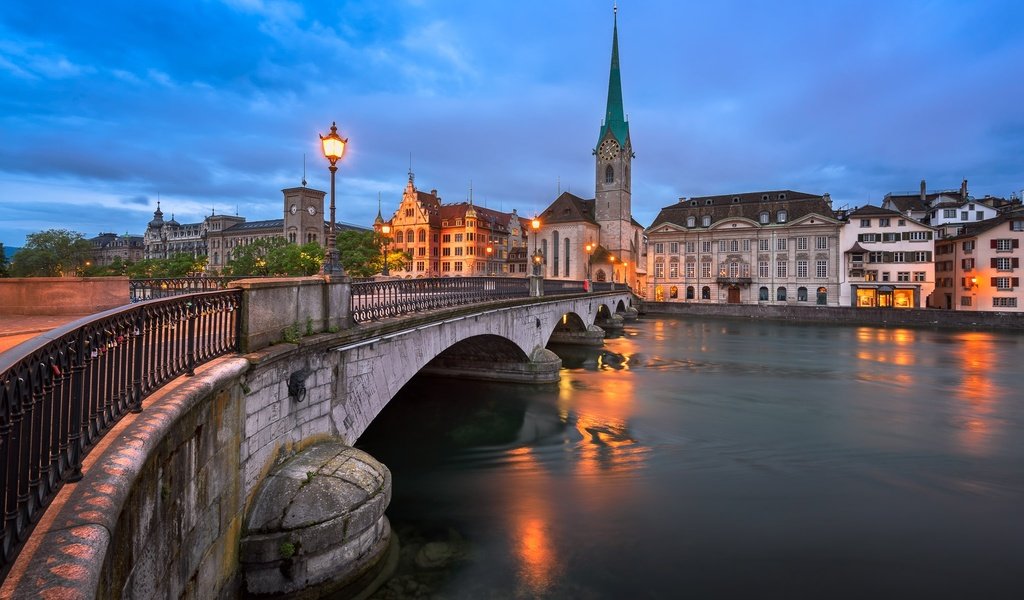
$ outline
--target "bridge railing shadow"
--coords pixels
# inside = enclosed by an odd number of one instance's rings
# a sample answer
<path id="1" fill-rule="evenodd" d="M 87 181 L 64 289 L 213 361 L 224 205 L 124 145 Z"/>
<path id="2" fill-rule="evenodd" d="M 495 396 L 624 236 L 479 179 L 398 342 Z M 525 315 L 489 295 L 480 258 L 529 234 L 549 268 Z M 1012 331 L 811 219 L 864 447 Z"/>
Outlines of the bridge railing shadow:
<path id="1" fill-rule="evenodd" d="M 141 302 L 90 316 L 44 334 L 0 354 L 0 514 L 3 518 L 0 542 L 0 577 L 2 581 L 33 527 L 64 482 L 81 480 L 82 458 L 115 422 L 129 412 L 140 412 L 143 399 L 178 376 L 193 373 L 195 366 L 239 349 L 242 290 L 226 290 Z"/>

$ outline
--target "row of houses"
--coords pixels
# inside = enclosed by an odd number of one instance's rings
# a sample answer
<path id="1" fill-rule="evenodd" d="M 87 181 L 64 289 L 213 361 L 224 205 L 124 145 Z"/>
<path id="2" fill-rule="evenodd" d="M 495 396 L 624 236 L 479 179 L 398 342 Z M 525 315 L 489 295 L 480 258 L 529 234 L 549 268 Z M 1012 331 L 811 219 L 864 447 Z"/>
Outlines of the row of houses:
<path id="1" fill-rule="evenodd" d="M 1019 200 L 973 199 L 968 195 L 965 181 L 960 192 L 925 193 L 924 181 L 916 204 L 908 206 L 903 195 L 888 195 L 882 206 L 865 206 L 852 210 L 834 210 L 829 197 L 785 190 L 683 199 L 662 209 L 648 231 L 646 296 L 657 301 L 750 304 L 811 304 L 862 307 L 921 308 L 928 307 L 955 310 L 1016 311 L 1024 309 L 1024 290 L 1020 285 L 1020 241 L 1024 234 L 1024 213 Z"/>

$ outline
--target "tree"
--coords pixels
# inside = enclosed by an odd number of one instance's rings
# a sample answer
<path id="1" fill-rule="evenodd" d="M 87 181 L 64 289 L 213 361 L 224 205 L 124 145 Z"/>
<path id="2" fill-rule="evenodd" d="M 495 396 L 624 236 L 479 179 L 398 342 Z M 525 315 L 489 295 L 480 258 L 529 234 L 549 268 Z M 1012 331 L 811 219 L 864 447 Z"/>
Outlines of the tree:
<path id="1" fill-rule="evenodd" d="M 18 277 L 49 276 L 51 277 L 78 274 L 89 259 L 91 245 L 81 233 L 60 229 L 52 229 L 28 235 L 25 246 L 18 254 L 17 259 L 11 266 L 11 275 Z"/>
<path id="2" fill-rule="evenodd" d="M 0 241 L 0 278 L 4 277 L 8 277 L 8 263 L 3 243 Z"/>
<path id="3" fill-rule="evenodd" d="M 323 263 L 324 251 L 316 242 L 308 243 L 300 246 L 289 242 L 282 238 L 257 239 L 249 244 L 236 248 L 225 272 L 231 275 L 265 276 L 270 275 L 290 276 L 313 275 L 320 271 Z"/>
<path id="4" fill-rule="evenodd" d="M 340 256 L 340 261 L 347 274 L 353 277 L 369 277 L 382 272 L 383 257 L 381 253 L 383 237 L 372 231 L 363 231 L 347 230 L 339 233 L 337 237 L 337 245 Z M 412 259 L 412 255 L 406 251 L 389 251 L 387 257 L 389 269 L 399 269 L 403 267 Z"/>

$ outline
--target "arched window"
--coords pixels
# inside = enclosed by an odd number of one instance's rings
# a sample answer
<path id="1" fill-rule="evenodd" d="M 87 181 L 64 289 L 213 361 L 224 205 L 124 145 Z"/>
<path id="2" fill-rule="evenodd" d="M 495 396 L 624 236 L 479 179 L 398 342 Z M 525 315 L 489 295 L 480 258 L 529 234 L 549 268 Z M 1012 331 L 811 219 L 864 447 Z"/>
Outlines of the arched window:
<path id="1" fill-rule="evenodd" d="M 709 227 L 711 223 L 711 217 L 710 215 L 706 215 L 702 217 L 702 226 L 705 227 Z"/>
<path id="2" fill-rule="evenodd" d="M 817 293 L 816 302 L 819 305 L 827 305 L 827 288 L 823 286 L 817 289 Z"/>
<path id="3" fill-rule="evenodd" d="M 759 222 L 762 224 L 768 224 L 769 222 L 769 212 L 767 211 L 762 211 L 759 216 Z"/>
<path id="4" fill-rule="evenodd" d="M 559 233 L 557 230 L 552 232 L 552 241 L 553 255 L 551 263 L 552 265 L 552 276 L 556 278 L 559 274 Z"/>
<path id="5" fill-rule="evenodd" d="M 605 171 L 605 184 L 609 184 L 614 182 L 614 170 L 612 166 L 608 165 Z"/>
<path id="6" fill-rule="evenodd" d="M 787 297 L 787 291 L 785 287 L 781 286 L 777 288 L 777 301 L 785 301 Z"/>
<path id="7" fill-rule="evenodd" d="M 425 229 L 421 229 L 418 233 L 418 240 L 421 244 L 426 242 L 426 231 Z"/>
<path id="8" fill-rule="evenodd" d="M 415 240 L 415 234 L 414 230 L 410 229 L 406 231 L 406 242 L 409 243 L 413 243 Z"/>
<path id="9" fill-rule="evenodd" d="M 571 255 L 570 248 L 570 239 L 565 237 L 564 242 L 564 274 L 568 277 L 570 273 L 570 265 L 571 267 L 570 259 Z"/>
<path id="10" fill-rule="evenodd" d="M 702 299 L 709 300 L 711 299 L 711 290 L 709 286 L 704 286 L 702 289 Z"/>
<path id="11" fill-rule="evenodd" d="M 759 298 L 758 296 L 759 301 L 769 301 L 769 289 L 765 286 L 761 286 L 759 289 Z"/>
<path id="12" fill-rule="evenodd" d="M 788 215 L 788 214 L 786 210 L 779 210 L 777 213 L 777 222 L 779 223 L 783 223 L 787 221 Z"/>
<path id="13" fill-rule="evenodd" d="M 664 301 L 664 292 L 663 287 L 659 285 L 655 287 L 655 301 Z M 598 272 L 603 276 L 603 271 Z"/>
<path id="14" fill-rule="evenodd" d="M 691 300 L 695 299 L 695 290 L 694 286 L 688 286 L 686 289 L 686 298 L 687 300 Z"/>
<path id="15" fill-rule="evenodd" d="M 730 262 L 728 268 L 729 278 L 735 278 L 739 277 L 739 264 L 736 262 Z"/>
<path id="16" fill-rule="evenodd" d="M 686 225 L 688 228 L 692 228 L 696 226 L 696 220 L 695 216 L 689 216 L 686 221 Z"/>
<path id="17" fill-rule="evenodd" d="M 676 286 L 671 286 L 669 289 L 669 298 L 674 299 L 678 298 L 678 287 Z"/>
<path id="18" fill-rule="evenodd" d="M 808 299 L 808 293 L 806 287 L 800 286 L 802 287 L 798 287 L 797 294 L 797 301 L 806 302 Z"/>
<path id="19" fill-rule="evenodd" d="M 403 231 L 399 230 L 396 233 L 396 237 L 395 239 L 396 243 L 404 243 L 404 235 Z"/>

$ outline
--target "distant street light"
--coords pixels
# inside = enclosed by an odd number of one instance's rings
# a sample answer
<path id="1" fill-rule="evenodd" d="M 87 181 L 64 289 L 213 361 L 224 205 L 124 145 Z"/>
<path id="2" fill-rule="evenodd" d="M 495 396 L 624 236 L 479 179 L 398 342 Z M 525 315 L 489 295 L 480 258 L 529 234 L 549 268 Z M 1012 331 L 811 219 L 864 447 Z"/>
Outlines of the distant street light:
<path id="1" fill-rule="evenodd" d="M 586 280 L 591 280 L 591 272 L 592 256 L 597 244 L 592 243 L 586 243 L 585 249 L 587 254 L 586 275 Z"/>
<path id="2" fill-rule="evenodd" d="M 493 252 L 493 248 L 490 244 L 486 247 L 487 265 L 487 274 L 490 275 L 492 274 L 492 270 L 491 261 Z"/>
<path id="3" fill-rule="evenodd" d="M 335 193 L 335 177 L 337 169 L 336 164 L 343 156 L 348 140 L 340 136 L 337 131 L 336 123 L 332 122 L 330 133 L 326 136 L 320 135 L 323 153 L 330 163 L 331 182 L 330 187 L 330 220 L 327 244 L 328 257 L 324 269 L 324 273 L 329 276 L 344 276 L 344 271 L 338 259 L 338 251 L 336 245 L 336 216 Z"/>
<path id="4" fill-rule="evenodd" d="M 382 273 L 383 276 L 389 276 L 389 269 L 386 250 L 388 242 L 387 241 L 387 237 L 391 230 L 391 226 L 387 223 L 381 225 L 381 249 L 383 262 Z"/>
<path id="5" fill-rule="evenodd" d="M 539 242 L 537 236 L 539 229 L 541 226 L 541 222 L 538 217 L 535 216 L 531 222 L 531 227 L 534 233 L 534 242 L 535 250 L 533 259 L 534 263 L 533 268 L 533 276 L 541 276 L 540 268 L 542 257 L 539 247 Z"/>

